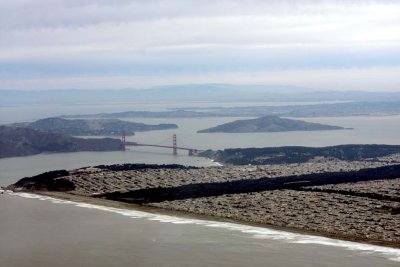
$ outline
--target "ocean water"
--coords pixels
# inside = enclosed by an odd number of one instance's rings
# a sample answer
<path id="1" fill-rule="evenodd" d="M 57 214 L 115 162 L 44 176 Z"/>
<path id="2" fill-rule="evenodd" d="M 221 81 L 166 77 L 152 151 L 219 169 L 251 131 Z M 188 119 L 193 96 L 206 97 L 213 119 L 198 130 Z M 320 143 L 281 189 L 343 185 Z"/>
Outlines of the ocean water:
<path id="1" fill-rule="evenodd" d="M 0 193 L 0 266 L 273 266 L 399 266 L 400 250 L 293 233 L 243 225 L 178 217 L 71 202 L 29 194 Z M 177 134 L 179 146 L 201 149 L 221 149 L 231 147 L 258 147 L 295 145 L 322 146 L 357 143 L 400 144 L 400 116 L 376 117 L 305 118 L 309 121 L 354 128 L 353 130 L 333 131 L 239 134 L 197 134 L 198 130 L 235 120 L 236 118 L 166 119 L 136 119 L 132 121 L 151 123 L 177 123 L 180 129 L 138 133 L 126 140 L 142 143 L 157 144 L 172 144 L 172 134 Z M 173 156 L 170 149 L 139 147 L 129 147 L 128 151 L 100 152 L 59 153 L 0 159 L 0 185 L 8 185 L 23 177 L 57 169 L 68 169 L 102 164 L 137 163 L 180 164 L 198 166 L 213 166 L 218 164 L 207 159 L 189 156 L 181 150 L 178 156 Z M 0 110 L 2 123 L 29 120 L 51 115 L 69 114 L 75 111 L 81 113 L 120 110 L 118 106 L 105 107 L 100 105 L 66 110 L 48 106 L 29 112 L 30 108 L 6 107 Z M 7 108 L 11 117 L 4 115 Z M 152 107 L 156 110 L 167 107 Z"/>
<path id="2" fill-rule="evenodd" d="M 1 266 L 183 266 L 300 266 L 304 267 L 323 266 L 331 267 L 338 266 L 366 267 L 371 266 L 400 266 L 400 250 L 396 249 L 331 239 L 231 223 L 163 215 L 140 211 L 122 209 L 62 200 L 25 193 L 6 193 L 0 195 L 0 212 L 1 216 L 0 233 L 0 252 Z"/>

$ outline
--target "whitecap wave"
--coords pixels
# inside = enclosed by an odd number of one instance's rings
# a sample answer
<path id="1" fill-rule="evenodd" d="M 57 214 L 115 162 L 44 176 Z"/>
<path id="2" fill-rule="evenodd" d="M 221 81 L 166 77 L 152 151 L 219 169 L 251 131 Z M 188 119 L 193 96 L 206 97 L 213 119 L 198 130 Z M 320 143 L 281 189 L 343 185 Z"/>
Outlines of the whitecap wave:
<path id="1" fill-rule="evenodd" d="M 56 204 L 69 204 L 79 207 L 104 211 L 111 212 L 132 218 L 145 219 L 164 223 L 183 224 L 192 224 L 215 228 L 221 228 L 233 231 L 238 231 L 249 235 L 254 238 L 260 239 L 279 240 L 292 243 L 301 244 L 313 244 L 337 247 L 340 247 L 348 250 L 359 251 L 365 253 L 376 253 L 381 255 L 390 260 L 400 262 L 400 249 L 386 247 L 359 243 L 355 242 L 339 240 L 323 237 L 289 232 L 253 226 L 207 220 L 186 218 L 168 215 L 164 215 L 141 211 L 126 209 L 115 208 L 104 206 L 58 199 L 56 198 L 26 193 L 17 193 L 5 191 L 9 194 L 26 198 L 50 201 Z"/>

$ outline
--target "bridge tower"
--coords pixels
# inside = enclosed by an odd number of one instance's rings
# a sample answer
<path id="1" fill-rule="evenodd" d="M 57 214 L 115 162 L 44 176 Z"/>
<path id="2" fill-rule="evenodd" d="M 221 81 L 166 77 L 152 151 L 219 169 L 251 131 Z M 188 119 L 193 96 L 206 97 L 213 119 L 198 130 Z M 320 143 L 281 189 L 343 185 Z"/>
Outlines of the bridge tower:
<path id="1" fill-rule="evenodd" d="M 125 151 L 126 149 L 126 137 L 124 129 L 123 131 L 122 129 L 121 136 L 122 150 Z"/>
<path id="2" fill-rule="evenodd" d="M 178 154 L 177 149 L 177 138 L 176 134 L 173 134 L 173 155 L 177 155 Z"/>

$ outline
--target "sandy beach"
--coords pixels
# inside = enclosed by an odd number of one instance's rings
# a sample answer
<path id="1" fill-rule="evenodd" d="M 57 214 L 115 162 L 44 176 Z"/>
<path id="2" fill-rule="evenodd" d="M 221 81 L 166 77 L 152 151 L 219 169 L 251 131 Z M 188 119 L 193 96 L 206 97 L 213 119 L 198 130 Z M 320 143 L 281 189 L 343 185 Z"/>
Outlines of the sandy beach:
<path id="1" fill-rule="evenodd" d="M 399 197 L 400 181 L 397 155 L 386 161 L 381 160 L 361 162 L 349 162 L 330 159 L 319 159 L 315 161 L 299 164 L 264 165 L 258 166 L 231 166 L 198 168 L 173 165 L 117 165 L 90 167 L 72 170 L 50 181 L 73 187 L 66 189 L 49 191 L 40 181 L 33 182 L 28 179 L 24 186 L 13 186 L 9 188 L 18 191 L 25 191 L 73 201 L 119 208 L 139 210 L 156 213 L 226 221 L 323 236 L 392 247 L 400 248 L 400 201 Z M 336 182 L 332 184 L 326 177 L 336 177 L 341 175 L 349 182 Z M 351 182 L 353 176 L 358 179 Z M 308 181 L 315 181 L 308 186 Z M 321 179 L 325 182 L 319 183 Z"/>

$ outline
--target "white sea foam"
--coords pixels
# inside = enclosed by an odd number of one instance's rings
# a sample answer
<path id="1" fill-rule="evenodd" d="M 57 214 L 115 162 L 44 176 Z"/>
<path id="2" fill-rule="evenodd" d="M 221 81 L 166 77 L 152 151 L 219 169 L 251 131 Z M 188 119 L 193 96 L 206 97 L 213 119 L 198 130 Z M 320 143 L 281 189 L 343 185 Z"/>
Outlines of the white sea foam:
<path id="1" fill-rule="evenodd" d="M 58 204 L 69 204 L 79 207 L 104 211 L 118 214 L 132 218 L 143 219 L 165 223 L 182 224 L 192 224 L 215 228 L 220 228 L 232 231 L 238 231 L 249 235 L 254 238 L 260 239 L 279 240 L 292 243 L 301 244 L 315 244 L 328 246 L 339 247 L 349 250 L 358 251 L 364 253 L 376 253 L 385 257 L 390 260 L 400 262 L 400 249 L 379 246 L 359 243 L 309 235 L 282 231 L 259 227 L 243 225 L 231 223 L 197 219 L 186 218 L 168 215 L 163 215 L 140 211 L 108 207 L 104 206 L 58 199 L 51 197 L 43 196 L 27 193 L 17 193 L 6 191 L 8 194 L 27 198 L 48 201 Z"/>
<path id="2" fill-rule="evenodd" d="M 219 162 L 217 162 L 212 159 L 211 158 L 211 162 L 213 162 L 215 166 L 222 166 L 224 165 Z"/>

